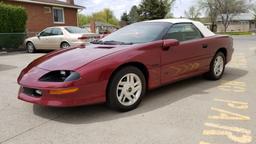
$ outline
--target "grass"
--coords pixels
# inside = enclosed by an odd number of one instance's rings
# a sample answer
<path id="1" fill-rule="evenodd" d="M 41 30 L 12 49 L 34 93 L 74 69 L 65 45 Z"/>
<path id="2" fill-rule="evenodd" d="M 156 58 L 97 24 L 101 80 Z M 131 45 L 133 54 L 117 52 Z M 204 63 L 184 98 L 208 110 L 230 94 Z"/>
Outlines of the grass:
<path id="1" fill-rule="evenodd" d="M 232 35 L 252 35 L 252 32 L 228 32 L 224 33 L 225 32 L 221 33 L 217 33 L 219 34 Z"/>

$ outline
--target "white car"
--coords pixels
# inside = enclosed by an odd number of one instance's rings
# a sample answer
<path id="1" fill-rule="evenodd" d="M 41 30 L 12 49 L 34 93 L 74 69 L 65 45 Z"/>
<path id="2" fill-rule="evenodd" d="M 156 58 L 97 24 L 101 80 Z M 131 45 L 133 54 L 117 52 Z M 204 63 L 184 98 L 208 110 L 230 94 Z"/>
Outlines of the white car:
<path id="1" fill-rule="evenodd" d="M 25 40 L 25 44 L 27 51 L 27 52 L 32 53 L 36 51 L 37 50 L 43 50 L 41 49 L 49 50 L 53 50 L 61 48 L 66 48 L 80 45 L 85 44 L 85 45 L 94 40 L 100 38 L 100 35 L 94 33 L 90 33 L 85 29 L 73 26 L 60 26 L 56 27 L 49 27 L 45 29 L 34 37 L 29 38 Z"/>

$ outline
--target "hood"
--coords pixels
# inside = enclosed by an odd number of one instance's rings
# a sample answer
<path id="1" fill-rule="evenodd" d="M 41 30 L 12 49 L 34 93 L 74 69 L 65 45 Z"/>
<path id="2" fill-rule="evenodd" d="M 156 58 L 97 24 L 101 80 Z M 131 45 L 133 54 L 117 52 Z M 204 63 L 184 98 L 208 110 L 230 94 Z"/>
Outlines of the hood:
<path id="1" fill-rule="evenodd" d="M 35 66 L 40 68 L 43 69 L 51 71 L 56 70 L 76 70 L 85 65 L 93 61 L 116 52 L 127 49 L 128 48 L 133 46 L 129 45 L 95 45 L 91 44 L 93 45 L 86 46 L 86 48 L 72 48 L 61 50 L 55 51 L 44 56 L 39 58 L 33 62 L 31 63 L 29 67 L 33 67 Z"/>

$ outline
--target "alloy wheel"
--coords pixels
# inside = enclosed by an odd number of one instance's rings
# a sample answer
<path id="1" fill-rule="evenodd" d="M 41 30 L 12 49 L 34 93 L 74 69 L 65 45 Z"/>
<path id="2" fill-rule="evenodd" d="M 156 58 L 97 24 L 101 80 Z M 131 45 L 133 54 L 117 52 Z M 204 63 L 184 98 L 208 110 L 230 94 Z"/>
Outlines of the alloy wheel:
<path id="1" fill-rule="evenodd" d="M 63 43 L 61 44 L 61 48 L 69 48 L 71 46 L 69 44 L 65 42 L 66 43 Z"/>
<path id="2" fill-rule="evenodd" d="M 30 41 L 27 45 L 27 49 L 29 53 L 33 53 L 34 51 L 34 46 Z"/>
<path id="3" fill-rule="evenodd" d="M 137 101 L 140 97 L 142 92 L 142 84 L 141 80 L 138 75 L 137 75 L 133 73 L 129 73 L 125 75 L 124 75 L 119 82 L 117 86 L 117 88 L 116 92 L 117 98 L 120 103 L 125 106 L 130 106 L 137 102 Z"/>
<path id="4" fill-rule="evenodd" d="M 214 62 L 214 72 L 215 76 L 219 77 L 223 72 L 224 68 L 224 60 L 222 56 L 217 56 Z"/>

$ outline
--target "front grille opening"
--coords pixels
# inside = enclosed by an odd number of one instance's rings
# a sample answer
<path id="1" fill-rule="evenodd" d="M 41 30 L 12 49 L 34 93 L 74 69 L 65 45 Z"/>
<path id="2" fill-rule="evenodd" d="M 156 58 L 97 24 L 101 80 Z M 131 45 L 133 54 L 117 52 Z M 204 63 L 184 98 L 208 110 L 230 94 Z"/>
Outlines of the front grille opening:
<path id="1" fill-rule="evenodd" d="M 41 97 L 43 93 L 42 92 L 41 90 L 37 89 L 30 88 L 24 87 L 23 88 L 23 93 L 25 93 L 27 95 L 35 97 Z"/>

